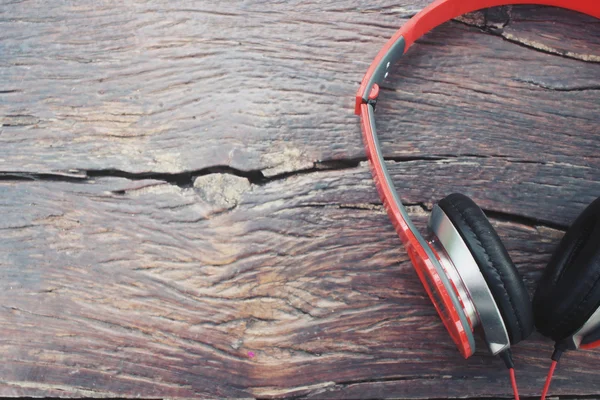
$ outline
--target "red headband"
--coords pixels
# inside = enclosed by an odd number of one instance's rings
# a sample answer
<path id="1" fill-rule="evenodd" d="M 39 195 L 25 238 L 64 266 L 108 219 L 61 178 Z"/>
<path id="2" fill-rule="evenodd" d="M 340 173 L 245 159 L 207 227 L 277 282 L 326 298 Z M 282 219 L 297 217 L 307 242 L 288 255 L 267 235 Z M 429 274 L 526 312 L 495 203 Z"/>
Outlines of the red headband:
<path id="1" fill-rule="evenodd" d="M 577 11 L 600 19 L 600 2 L 592 0 L 457 0 L 438 0 L 423 9 L 398 30 L 388 41 L 385 46 L 381 49 L 371 64 L 362 81 L 356 96 L 355 114 L 361 115 L 360 105 L 365 103 L 374 84 L 381 84 L 390 66 L 402 56 L 418 38 L 434 28 L 450 20 L 466 13 L 485 8 L 511 4 L 537 4 L 558 7 Z"/>
<path id="2" fill-rule="evenodd" d="M 564 8 L 584 13 L 600 19 L 600 1 L 594 0 L 437 0 L 425 8 L 399 29 L 379 52 L 370 66 L 356 95 L 355 114 L 360 115 L 364 142 L 374 178 L 378 191 L 390 218 L 414 265 L 421 280 L 429 280 L 425 286 L 430 297 L 436 296 L 434 303 L 448 330 L 464 357 L 471 355 L 475 346 L 473 337 L 469 330 L 469 321 L 459 305 L 457 299 L 438 259 L 428 244 L 414 226 L 401 202 L 385 165 L 383 156 L 376 133 L 373 114 L 374 110 L 373 102 L 379 93 L 379 86 L 387 76 L 391 66 L 398 61 L 413 43 L 424 34 L 442 23 L 466 13 L 484 8 L 509 4 L 537 4 Z M 437 287 L 437 292 L 433 294 L 429 286 Z"/>

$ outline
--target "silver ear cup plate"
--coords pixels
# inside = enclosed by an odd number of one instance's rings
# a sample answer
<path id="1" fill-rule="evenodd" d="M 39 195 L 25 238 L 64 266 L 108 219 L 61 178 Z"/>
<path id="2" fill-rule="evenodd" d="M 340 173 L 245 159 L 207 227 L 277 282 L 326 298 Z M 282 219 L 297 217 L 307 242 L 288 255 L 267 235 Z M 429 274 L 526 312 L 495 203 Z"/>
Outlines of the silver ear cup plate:
<path id="1" fill-rule="evenodd" d="M 600 306 L 586 322 L 572 337 L 568 339 L 570 347 L 578 350 L 585 336 L 593 332 L 600 324 Z"/>
<path id="2" fill-rule="evenodd" d="M 463 301 L 466 305 L 465 310 L 468 314 L 469 301 L 472 302 L 477 317 L 475 320 L 479 322 L 485 341 L 491 353 L 495 355 L 510 347 L 510 342 L 506 328 L 499 310 L 490 290 L 476 262 L 460 234 L 440 207 L 435 205 L 429 220 L 428 226 L 433 237 L 433 244 L 437 240 L 444 250 L 443 254 L 450 258 L 442 264 L 450 264 L 448 276 L 452 281 L 460 294 L 460 287 L 465 293 L 467 302 Z"/>
<path id="3" fill-rule="evenodd" d="M 460 303 L 469 321 L 471 330 L 472 332 L 480 323 L 479 318 L 476 312 L 474 303 L 470 297 L 462 280 L 456 268 L 450 259 L 439 239 L 433 233 L 428 241 L 439 257 L 439 261 L 451 284 L 454 288 Z"/>

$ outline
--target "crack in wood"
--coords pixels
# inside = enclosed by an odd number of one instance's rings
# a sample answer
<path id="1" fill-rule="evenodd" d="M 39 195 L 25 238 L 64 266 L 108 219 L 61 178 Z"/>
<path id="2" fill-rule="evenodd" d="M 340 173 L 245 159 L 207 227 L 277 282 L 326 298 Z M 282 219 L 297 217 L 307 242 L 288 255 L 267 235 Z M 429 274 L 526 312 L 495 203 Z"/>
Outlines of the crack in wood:
<path id="1" fill-rule="evenodd" d="M 506 213 L 500 211 L 485 209 L 483 210 L 487 217 L 496 221 L 501 222 L 506 222 L 515 224 L 519 224 L 525 226 L 533 228 L 544 227 L 564 232 L 568 229 L 568 225 L 545 220 L 540 220 L 533 218 L 521 215 Z"/>
<path id="2" fill-rule="evenodd" d="M 525 39 L 504 31 L 504 29 L 510 25 L 512 21 L 510 10 L 507 6 L 491 9 L 480 12 L 471 13 L 452 20 L 463 25 L 479 29 L 483 32 L 494 36 L 499 37 L 508 42 L 528 49 L 543 53 L 591 63 L 600 63 L 600 56 L 589 54 L 583 54 L 559 49 L 536 42 Z M 482 23 L 478 23 L 479 21 L 476 16 L 481 13 L 483 14 Z"/>
<path id="3" fill-rule="evenodd" d="M 576 92 L 593 91 L 600 90 L 600 85 L 568 86 L 561 86 L 563 87 L 555 86 L 550 86 L 550 85 L 535 81 L 531 79 L 514 79 L 517 81 L 535 86 L 544 89 L 552 91 L 563 92 Z"/>
<path id="4" fill-rule="evenodd" d="M 314 162 L 311 168 L 297 170 L 266 177 L 261 170 L 244 170 L 228 166 L 213 166 L 205 168 L 175 173 L 151 172 L 132 172 L 116 169 L 84 170 L 74 170 L 67 172 L 46 173 L 29 171 L 0 171 L 0 181 L 44 181 L 77 182 L 85 183 L 97 178 L 106 178 L 115 177 L 128 179 L 133 181 L 140 180 L 154 180 L 161 181 L 184 188 L 192 188 L 196 178 L 212 174 L 228 174 L 247 179 L 253 185 L 263 186 L 271 182 L 283 180 L 290 177 L 309 174 L 324 171 L 334 171 L 354 169 L 367 162 L 367 158 L 330 160 Z M 501 158 L 513 163 L 546 165 L 548 162 L 533 160 L 521 160 L 512 158 L 508 155 L 448 154 L 386 157 L 384 161 L 399 163 L 421 161 L 450 161 L 467 158 L 482 159 L 488 159 Z"/>
<path id="5" fill-rule="evenodd" d="M 292 177 L 327 171 L 348 171 L 364 166 L 368 161 L 364 158 L 352 158 L 354 159 L 331 160 L 315 162 L 312 168 L 283 173 L 267 177 L 259 170 L 243 170 L 227 166 L 216 166 L 196 170 L 177 173 L 146 172 L 136 173 L 112 169 L 60 172 L 54 173 L 44 173 L 9 171 L 0 171 L 0 181 L 47 181 L 84 183 L 94 183 L 94 178 L 125 178 L 133 181 L 150 180 L 161 182 L 183 188 L 195 188 L 194 183 L 196 179 L 214 174 L 222 174 L 246 179 L 250 185 L 263 186 L 276 181 L 281 181 Z M 546 161 L 526 160 L 520 160 L 514 159 L 507 155 L 449 154 L 433 154 L 431 155 L 387 157 L 385 162 L 392 163 L 410 163 L 424 161 L 447 163 L 468 159 L 503 159 L 510 163 L 548 165 Z M 532 228 L 543 227 L 561 231 L 565 231 L 569 227 L 564 224 L 488 209 L 483 210 L 489 217 L 497 221 L 515 223 Z M 293 206 L 311 208 L 337 208 L 342 209 L 384 211 L 382 204 L 378 202 L 362 203 L 348 203 L 332 202 L 314 203 Z M 414 208 L 413 212 L 428 214 L 431 210 L 432 204 L 424 202 L 413 202 L 403 204 L 409 209 Z M 118 195 L 126 195 L 130 190 L 119 190 L 112 193 Z M 227 213 L 236 207 L 223 208 L 219 213 Z"/>
<path id="6" fill-rule="evenodd" d="M 35 125 L 39 123 L 40 119 L 32 115 L 18 114 L 12 115 L 6 115 L 0 118 L 0 127 L 22 127 Z M 15 93 L 21 92 L 21 90 L 11 90 L 7 91 L 0 91 L 0 94 Z"/>

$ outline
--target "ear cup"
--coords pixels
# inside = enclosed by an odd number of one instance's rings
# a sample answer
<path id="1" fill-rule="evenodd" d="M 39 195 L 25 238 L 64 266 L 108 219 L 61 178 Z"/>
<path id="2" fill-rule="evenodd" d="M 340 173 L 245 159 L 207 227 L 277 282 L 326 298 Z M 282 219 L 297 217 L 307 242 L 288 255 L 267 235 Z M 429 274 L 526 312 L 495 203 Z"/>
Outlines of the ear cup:
<path id="1" fill-rule="evenodd" d="M 544 335 L 558 341 L 569 337 L 582 327 L 600 304 L 600 197 L 586 208 L 567 231 L 550 261 L 538 285 L 533 302 L 536 328 Z"/>
<path id="2" fill-rule="evenodd" d="M 473 256 L 492 294 L 501 314 L 508 333 L 511 344 L 515 344 L 529 336 L 533 330 L 533 319 L 530 298 L 523 282 L 499 237 L 483 212 L 469 197 L 456 193 L 448 196 L 439 202 L 439 206 L 446 214 L 460 234 Z"/>

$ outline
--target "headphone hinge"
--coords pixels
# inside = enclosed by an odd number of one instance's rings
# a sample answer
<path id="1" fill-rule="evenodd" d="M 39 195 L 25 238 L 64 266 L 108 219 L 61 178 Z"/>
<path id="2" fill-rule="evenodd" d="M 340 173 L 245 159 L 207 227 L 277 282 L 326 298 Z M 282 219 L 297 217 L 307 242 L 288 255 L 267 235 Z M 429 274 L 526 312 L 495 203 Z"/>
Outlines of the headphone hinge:
<path id="1" fill-rule="evenodd" d="M 376 109 L 377 99 L 368 99 L 366 102 L 366 104 L 371 105 L 374 111 Z"/>

